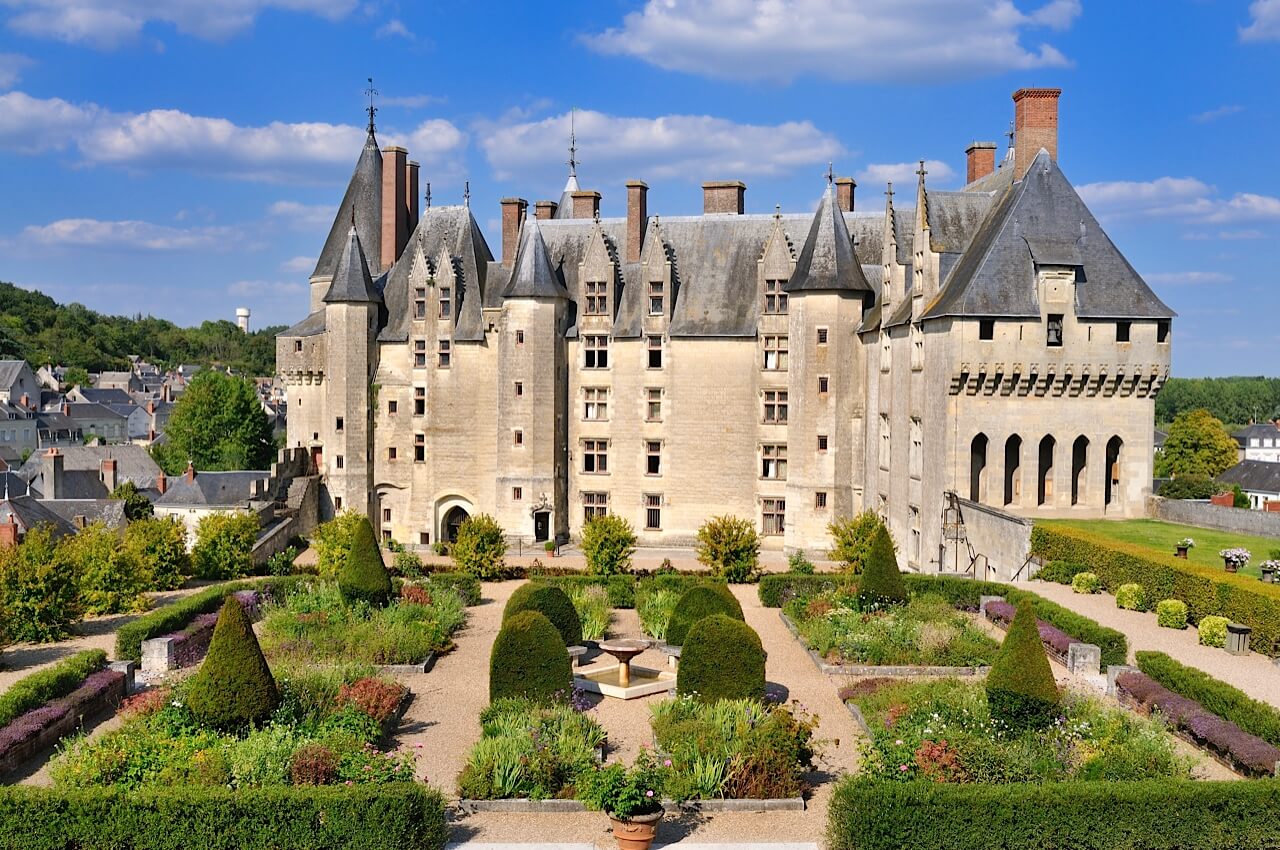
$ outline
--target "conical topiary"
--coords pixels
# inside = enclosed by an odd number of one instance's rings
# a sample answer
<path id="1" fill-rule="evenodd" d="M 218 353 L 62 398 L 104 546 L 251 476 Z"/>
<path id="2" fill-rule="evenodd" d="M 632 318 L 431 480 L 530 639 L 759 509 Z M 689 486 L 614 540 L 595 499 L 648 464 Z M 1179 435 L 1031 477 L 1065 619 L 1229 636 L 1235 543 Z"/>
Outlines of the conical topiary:
<path id="1" fill-rule="evenodd" d="M 279 704 L 279 695 L 276 684 L 243 607 L 234 596 L 227 596 L 214 629 L 208 653 L 192 682 L 187 695 L 188 706 L 197 722 L 204 726 L 222 731 L 235 732 L 250 726 L 266 722 Z"/>
<path id="2" fill-rule="evenodd" d="M 1041 728 L 1051 722 L 1056 713 L 1059 694 L 1039 632 L 1034 608 L 1029 602 L 1020 604 L 986 680 L 986 690 L 991 717 L 1014 729 Z"/>
<path id="3" fill-rule="evenodd" d="M 721 699 L 763 699 L 765 690 L 765 655 L 759 635 L 744 622 L 721 614 L 715 614 L 700 619 L 690 628 L 683 645 L 681 659 L 677 674 L 677 694 L 695 696 L 699 701 L 712 702 Z"/>
<path id="4" fill-rule="evenodd" d="M 392 596 L 392 581 L 383 561 L 381 552 L 367 518 L 362 518 L 355 528 L 349 549 L 338 573 L 339 590 L 346 602 L 361 601 L 380 607 L 386 605 Z"/>
<path id="5" fill-rule="evenodd" d="M 857 595 L 860 605 L 865 608 L 905 603 L 908 597 L 907 591 L 899 570 L 892 539 L 887 529 L 882 525 L 875 530 L 860 581 Z"/>
<path id="6" fill-rule="evenodd" d="M 548 618 L 538 611 L 526 610 L 505 619 L 491 649 L 489 688 L 491 701 L 506 697 L 523 697 L 539 701 L 549 701 L 558 695 L 567 696 L 572 690 L 573 676 L 569 655 L 559 633 Z"/>
<path id="7" fill-rule="evenodd" d="M 580 644 L 583 638 L 581 620 L 570 598 L 560 587 L 542 582 L 528 582 L 515 590 L 504 609 L 503 620 L 523 611 L 530 610 L 537 611 L 547 617 L 559 632 L 566 647 Z"/>
<path id="8" fill-rule="evenodd" d="M 666 629 L 666 639 L 669 645 L 678 646 L 684 643 L 690 630 L 695 623 L 706 617 L 718 614 L 741 621 L 745 619 L 740 604 L 726 585 L 717 583 L 692 587 L 681 596 L 673 610 Z"/>

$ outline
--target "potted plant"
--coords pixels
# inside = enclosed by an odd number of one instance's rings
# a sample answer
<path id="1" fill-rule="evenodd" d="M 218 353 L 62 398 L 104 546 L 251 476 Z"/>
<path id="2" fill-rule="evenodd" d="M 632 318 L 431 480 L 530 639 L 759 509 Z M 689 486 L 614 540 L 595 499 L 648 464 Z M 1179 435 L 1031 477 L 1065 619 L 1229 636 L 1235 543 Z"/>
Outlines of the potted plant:
<path id="1" fill-rule="evenodd" d="M 544 549 L 549 557 L 556 557 L 557 551 L 556 553 L 557 548 L 555 540 L 547 540 L 544 545 Z"/>
<path id="2" fill-rule="evenodd" d="M 664 773 L 650 751 L 642 748 L 632 767 L 628 769 L 622 763 L 615 763 L 580 774 L 577 783 L 577 796 L 589 809 L 603 811 L 609 816 L 616 841 L 620 850 L 648 850 L 655 837 L 657 826 L 665 811 L 661 805 Z"/>
<path id="3" fill-rule="evenodd" d="M 1237 547 L 1221 550 L 1219 554 L 1224 560 L 1224 564 L 1226 571 L 1234 573 L 1246 566 L 1251 557 L 1251 553 L 1245 549 Z"/>
<path id="4" fill-rule="evenodd" d="M 1269 583 L 1276 583 L 1276 579 L 1277 573 L 1280 573 L 1280 560 L 1269 559 L 1260 563 L 1261 581 Z"/>
<path id="5" fill-rule="evenodd" d="M 1184 559 L 1188 559 L 1188 551 L 1195 546 L 1194 540 L 1189 537 L 1184 538 L 1176 544 L 1176 557 Z"/>

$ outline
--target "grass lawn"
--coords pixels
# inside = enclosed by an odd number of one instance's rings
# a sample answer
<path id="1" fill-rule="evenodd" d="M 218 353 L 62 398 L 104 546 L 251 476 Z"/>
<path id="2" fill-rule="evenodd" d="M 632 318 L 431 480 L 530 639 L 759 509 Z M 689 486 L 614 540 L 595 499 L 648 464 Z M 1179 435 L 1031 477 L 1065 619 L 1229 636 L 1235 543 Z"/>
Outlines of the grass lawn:
<path id="1" fill-rule="evenodd" d="M 1270 557 L 1273 550 L 1280 550 L 1280 539 L 1258 537 L 1148 519 L 1127 520 L 1036 520 L 1043 525 L 1076 528 L 1127 543 L 1144 546 L 1160 554 L 1173 555 L 1177 543 L 1188 536 L 1197 543 L 1189 552 L 1189 561 L 1219 568 L 1224 566 L 1218 552 L 1224 548 L 1239 547 L 1247 549 L 1252 555 L 1249 565 L 1241 572 L 1255 576 L 1260 575 L 1258 564 Z"/>

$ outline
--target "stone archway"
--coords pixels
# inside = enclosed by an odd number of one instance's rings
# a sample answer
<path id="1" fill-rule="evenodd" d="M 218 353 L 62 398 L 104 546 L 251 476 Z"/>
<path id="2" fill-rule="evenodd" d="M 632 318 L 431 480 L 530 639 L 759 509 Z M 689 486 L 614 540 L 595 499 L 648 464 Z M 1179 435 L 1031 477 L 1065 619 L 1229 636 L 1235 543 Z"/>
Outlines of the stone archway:
<path id="1" fill-rule="evenodd" d="M 445 513 L 442 528 L 442 537 L 449 543 L 456 543 L 460 526 L 469 518 L 468 512 L 461 506 L 455 505 Z"/>

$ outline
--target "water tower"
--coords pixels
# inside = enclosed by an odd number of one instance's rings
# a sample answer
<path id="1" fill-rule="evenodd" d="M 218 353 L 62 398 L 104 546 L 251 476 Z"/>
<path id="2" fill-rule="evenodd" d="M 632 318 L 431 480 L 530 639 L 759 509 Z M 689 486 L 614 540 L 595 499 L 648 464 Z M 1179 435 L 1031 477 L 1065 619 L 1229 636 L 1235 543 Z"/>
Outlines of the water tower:
<path id="1" fill-rule="evenodd" d="M 242 332 L 248 334 L 248 329 L 250 313 L 249 308 L 244 307 L 240 307 L 235 310 L 236 319 L 236 323 Z"/>

